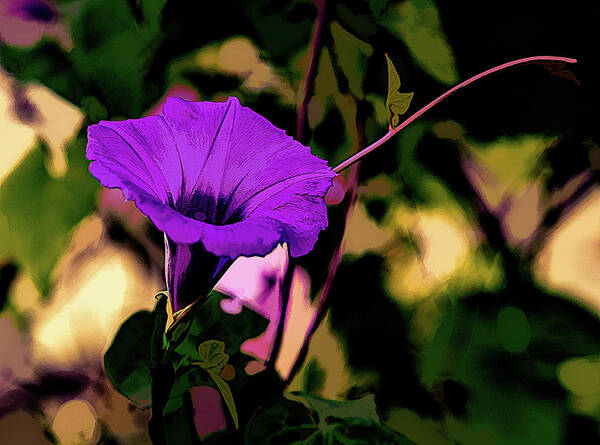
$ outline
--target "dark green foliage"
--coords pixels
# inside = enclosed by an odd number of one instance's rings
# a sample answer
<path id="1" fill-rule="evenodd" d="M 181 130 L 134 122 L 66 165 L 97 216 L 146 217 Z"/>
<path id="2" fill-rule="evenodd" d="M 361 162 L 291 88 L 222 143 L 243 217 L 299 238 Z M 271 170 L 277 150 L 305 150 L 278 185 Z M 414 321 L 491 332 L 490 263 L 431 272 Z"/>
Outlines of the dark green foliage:
<path id="1" fill-rule="evenodd" d="M 113 115 L 138 116 L 161 92 L 154 89 L 152 83 L 146 83 L 146 72 L 159 31 L 157 25 L 162 2 L 143 2 L 143 8 L 139 10 L 137 21 L 128 1 L 117 1 L 88 0 L 81 8 L 73 25 L 73 34 L 76 45 L 71 55 L 76 71 L 91 91 L 95 92 Z"/>
<path id="2" fill-rule="evenodd" d="M 369 1 L 371 8 L 371 9 L 375 18 L 378 18 L 382 16 L 390 2 L 389 0 L 371 0 Z"/>
<path id="3" fill-rule="evenodd" d="M 250 420 L 245 436 L 245 445 L 266 445 L 280 443 L 311 443 L 307 441 L 317 429 L 308 409 L 300 403 L 292 401 L 280 396 L 271 400 L 259 407 Z"/>
<path id="4" fill-rule="evenodd" d="M 313 444 L 398 445 L 409 445 L 413 443 L 379 422 L 372 395 L 359 400 L 343 402 L 321 399 L 302 393 L 295 393 L 289 396 L 293 401 L 282 397 L 274 398 L 259 408 L 250 420 L 245 437 L 245 445 L 268 445 L 283 444 L 308 445 Z"/>
<path id="5" fill-rule="evenodd" d="M 387 9 L 387 13 L 381 16 L 378 22 L 398 38 L 402 40 L 419 66 L 427 73 L 441 83 L 448 85 L 455 84 L 458 80 L 458 75 L 452 50 L 444 34 L 436 4 L 431 0 L 407 0 Z"/>
<path id="6" fill-rule="evenodd" d="M 0 54 L 3 66 L 20 80 L 25 81 L 35 80 L 46 85 L 60 95 L 77 105 L 82 104 L 82 99 L 88 95 L 96 96 L 111 114 L 137 117 L 162 94 L 163 85 L 158 85 L 146 75 L 153 55 L 153 50 L 161 38 L 160 15 L 164 0 L 140 2 L 140 8 L 131 8 L 132 3 L 125 0 L 87 0 L 81 4 L 71 24 L 74 47 L 70 52 L 65 52 L 57 43 L 43 40 L 32 48 L 18 48 L 2 45 Z"/>
<path id="7" fill-rule="evenodd" d="M 428 385 L 449 378 L 466 388 L 468 402 L 464 414 L 470 425 L 494 432 L 499 443 L 564 443 L 566 425 L 573 421 L 574 415 L 564 408 L 568 395 L 557 378 L 557 367 L 568 358 L 593 355 L 600 353 L 600 321 L 586 310 L 571 302 L 532 287 L 527 290 L 523 287 L 517 294 L 508 296 L 504 294 L 477 294 L 448 306 L 433 341 L 425 351 L 420 373 Z M 458 393 L 441 392 L 444 403 L 452 404 Z M 600 437 L 597 432 L 590 437 Z"/>
<path id="8" fill-rule="evenodd" d="M 86 89 L 73 67 L 71 58 L 56 42 L 41 40 L 31 48 L 20 48 L 7 45 L 0 45 L 0 57 L 3 67 L 20 81 L 36 81 L 43 84 L 65 99 L 75 104 L 79 104 L 85 93 Z"/>
<path id="9" fill-rule="evenodd" d="M 233 315 L 223 312 L 220 306 L 221 299 L 229 297 L 213 290 L 203 303 L 180 320 L 173 329 L 177 329 L 177 324 L 186 322 L 179 330 L 168 331 L 166 339 L 167 343 L 167 354 L 174 354 L 181 358 L 177 366 L 187 365 L 191 361 L 200 359 L 197 348 L 205 340 L 213 339 L 225 342 L 225 352 L 231 356 L 238 355 L 242 343 L 261 334 L 266 328 L 268 321 L 258 314 L 244 307 L 241 313 Z"/>
<path id="10" fill-rule="evenodd" d="M 245 309 L 238 315 L 227 315 L 220 310 L 220 301 L 227 296 L 212 291 L 204 303 L 193 308 L 166 337 L 162 335 L 165 325 L 166 294 L 159 294 L 155 310 L 138 312 L 124 322 L 105 356 L 106 374 L 117 389 L 140 407 L 150 406 L 149 396 L 152 391 L 153 417 L 151 423 L 151 436 L 155 443 L 176 444 L 194 444 L 199 441 L 193 426 L 190 389 L 199 386 L 213 386 L 219 390 L 231 415 L 228 420 L 229 432 L 218 432 L 207 437 L 206 443 L 232 443 L 242 433 L 246 444 L 331 443 L 350 443 L 399 444 L 410 443 L 380 422 L 376 410 L 374 396 L 370 395 L 358 400 L 343 402 L 323 399 L 304 393 L 294 393 L 289 400 L 276 395 L 283 389 L 264 372 L 255 377 L 246 375 L 242 369 L 249 359 L 238 350 L 242 342 L 260 333 L 267 326 L 259 321 L 256 314 Z M 219 375 L 227 362 L 235 366 L 235 379 L 226 383 Z M 220 335 L 225 341 L 207 340 L 214 335 Z M 224 384 L 229 390 L 223 391 Z"/>
<path id="11" fill-rule="evenodd" d="M 257 37 L 257 42 L 265 51 L 269 57 L 280 62 L 287 61 L 294 52 L 304 48 L 309 40 L 315 17 L 315 10 L 313 6 L 301 1 L 283 2 L 279 3 L 262 0 L 247 2 L 244 5 Z M 276 34 L 279 38 L 272 38 Z"/>
<path id="12" fill-rule="evenodd" d="M 384 412 L 394 404 L 399 403 L 425 415 L 439 415 L 439 408 L 432 397 L 421 384 L 417 371 L 413 345 L 408 337 L 407 313 L 389 298 L 379 284 L 374 286 L 373 283 L 382 283 L 383 263 L 381 257 L 370 254 L 353 261 L 347 260 L 341 265 L 331 290 L 330 299 L 330 319 L 332 331 L 338 335 L 346 353 L 348 365 L 354 369 L 376 372 L 379 390 L 376 394 L 377 406 Z M 390 339 L 394 339 L 393 358 L 389 357 Z M 353 316 L 359 310 L 361 317 Z M 371 388 L 355 388 L 363 391 Z M 372 323 L 374 316 L 379 322 Z"/>
<path id="13" fill-rule="evenodd" d="M 198 439 L 192 421 L 193 414 L 189 390 L 196 386 L 212 386 L 222 394 L 224 407 L 229 407 L 228 423 L 232 435 L 237 435 L 235 425 L 237 421 L 243 427 L 258 404 L 280 391 L 281 387 L 277 378 L 268 372 L 261 373 L 256 376 L 248 376 L 243 369 L 253 357 L 241 353 L 240 347 L 243 342 L 259 335 L 266 329 L 267 321 L 256 313 L 244 308 L 240 314 L 233 315 L 223 312 L 220 307 L 220 301 L 228 296 L 212 291 L 202 303 L 196 305 L 187 313 L 163 336 L 155 336 L 155 344 L 161 344 L 160 358 L 151 372 L 153 376 L 153 398 L 158 404 L 153 407 L 154 416 L 151 425 L 153 441 L 167 440 L 167 444 L 183 444 L 196 443 Z M 213 374 L 213 366 L 225 366 L 226 362 L 234 368 L 236 377 L 229 383 L 219 377 L 220 371 Z M 226 440 L 237 440 L 224 433 L 217 433 L 209 436 L 208 443 L 231 443 Z M 219 351 L 207 346 L 213 344 L 224 349 Z M 223 389 L 224 384 L 230 389 Z M 212 358 L 218 359 L 214 364 Z"/>

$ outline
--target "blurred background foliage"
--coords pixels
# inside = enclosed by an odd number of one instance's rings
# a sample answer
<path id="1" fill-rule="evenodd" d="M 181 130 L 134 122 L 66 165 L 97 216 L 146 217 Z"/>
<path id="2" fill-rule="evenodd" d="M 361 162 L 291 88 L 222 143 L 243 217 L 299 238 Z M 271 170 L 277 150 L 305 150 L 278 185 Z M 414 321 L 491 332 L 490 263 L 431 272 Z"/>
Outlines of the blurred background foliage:
<path id="1" fill-rule="evenodd" d="M 338 179 L 347 197 L 330 206 L 330 225 L 311 254 L 295 262 L 290 307 L 278 370 L 288 374 L 319 304 L 326 310 L 289 388 L 337 399 L 355 399 L 372 392 L 384 422 L 418 444 L 580 444 L 600 441 L 600 193 L 596 185 L 600 158 L 596 27 L 600 16 L 593 2 L 550 3 L 407 0 L 326 0 L 196 2 L 167 0 L 1 0 L 0 11 L 0 444 L 146 444 L 148 412 L 134 407 L 108 385 L 101 367 L 102 354 L 121 322 L 134 311 L 152 306 L 154 293 L 164 287 L 161 235 L 118 192 L 102 190 L 88 172 L 84 155 L 86 127 L 103 119 L 136 118 L 157 112 L 167 95 L 191 100 L 222 100 L 230 94 L 292 135 L 302 126 L 301 140 L 333 166 L 386 133 L 387 52 L 402 78 L 402 90 L 415 92 L 409 114 L 461 80 L 505 61 L 535 55 L 558 55 L 578 58 L 571 75 L 538 64 L 519 67 L 480 81 L 441 104 Z M 315 57 L 310 89 L 304 88 L 312 53 Z M 319 44 L 311 47 L 318 19 L 322 23 Z"/>

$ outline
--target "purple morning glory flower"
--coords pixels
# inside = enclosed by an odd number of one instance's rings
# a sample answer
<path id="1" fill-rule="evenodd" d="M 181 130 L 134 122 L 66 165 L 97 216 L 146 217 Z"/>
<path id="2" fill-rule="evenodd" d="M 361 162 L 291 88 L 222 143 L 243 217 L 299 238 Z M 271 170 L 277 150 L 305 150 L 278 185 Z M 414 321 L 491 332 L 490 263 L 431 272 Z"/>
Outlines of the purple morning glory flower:
<path id="1" fill-rule="evenodd" d="M 122 121 L 103 121 L 88 128 L 87 158 L 91 160 L 90 171 L 105 187 L 121 189 L 127 199 L 133 199 L 140 210 L 165 234 L 167 283 L 174 311 L 181 309 L 208 292 L 235 258 L 242 256 L 264 256 L 281 243 L 287 243 L 292 256 L 302 256 L 312 249 L 320 232 L 328 225 L 324 197 L 335 175 L 325 161 L 311 154 L 309 148 L 294 140 L 261 116 L 240 104 L 233 96 L 225 102 L 187 102 L 178 98 L 169 98 L 163 108 L 162 115 Z"/>

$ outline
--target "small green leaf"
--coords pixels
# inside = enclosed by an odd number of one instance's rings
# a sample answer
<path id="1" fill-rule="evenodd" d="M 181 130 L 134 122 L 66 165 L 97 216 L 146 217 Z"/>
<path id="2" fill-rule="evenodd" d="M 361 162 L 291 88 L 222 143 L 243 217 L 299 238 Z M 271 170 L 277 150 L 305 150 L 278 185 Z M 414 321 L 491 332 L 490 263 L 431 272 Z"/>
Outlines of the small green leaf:
<path id="1" fill-rule="evenodd" d="M 214 382 L 217 386 L 226 404 L 234 422 L 236 429 L 239 428 L 239 423 L 237 411 L 234 400 L 233 395 L 229 386 L 219 375 L 214 372 L 209 372 L 209 374 L 212 378 Z"/>
<path id="2" fill-rule="evenodd" d="M 215 372 L 219 374 L 227 363 L 229 359 L 229 355 L 225 353 L 225 346 L 224 342 L 215 340 L 206 340 L 198 346 L 198 352 L 200 357 L 200 361 L 197 364 L 203 368 L 210 372 Z"/>
<path id="3" fill-rule="evenodd" d="M 162 355 L 162 336 L 166 322 L 166 311 L 167 297 L 160 292 L 157 296 L 157 302 L 153 311 L 140 311 L 135 313 L 122 324 L 104 356 L 104 367 L 107 376 L 115 388 L 123 395 L 140 407 L 147 408 L 151 406 L 151 395 L 152 377 L 151 372 Z"/>
<path id="4" fill-rule="evenodd" d="M 401 83 L 400 78 L 397 72 L 393 63 L 387 54 L 385 54 L 387 64 L 388 78 L 388 97 L 400 89 Z"/>
<path id="5" fill-rule="evenodd" d="M 386 101 L 386 105 L 388 120 L 391 129 L 398 126 L 399 122 L 399 116 L 405 113 L 408 109 L 415 93 L 403 93 L 399 91 L 401 84 L 400 78 L 389 56 L 386 54 L 387 67 L 388 71 L 388 89 Z"/>
<path id="6" fill-rule="evenodd" d="M 198 346 L 198 352 L 200 357 L 200 361 L 190 363 L 193 365 L 197 365 L 206 370 L 218 388 L 227 406 L 234 421 L 236 428 L 239 428 L 238 416 L 230 386 L 220 377 L 220 374 L 227 363 L 229 359 L 229 355 L 225 353 L 225 346 L 224 342 L 215 340 L 206 340 Z"/>

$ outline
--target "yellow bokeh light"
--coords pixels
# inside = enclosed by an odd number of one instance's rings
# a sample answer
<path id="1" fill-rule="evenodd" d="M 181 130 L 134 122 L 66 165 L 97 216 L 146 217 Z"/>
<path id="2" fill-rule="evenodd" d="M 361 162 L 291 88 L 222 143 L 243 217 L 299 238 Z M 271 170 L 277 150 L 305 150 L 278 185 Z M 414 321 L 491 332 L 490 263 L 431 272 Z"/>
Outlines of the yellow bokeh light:
<path id="1" fill-rule="evenodd" d="M 68 361 L 76 358 L 84 343 L 88 349 L 96 351 L 102 349 L 114 322 L 122 310 L 128 287 L 128 271 L 121 258 L 117 255 L 110 255 L 102 258 L 95 259 L 85 273 L 87 279 L 82 280 L 81 287 L 65 286 L 59 289 L 56 296 L 57 301 L 67 301 L 52 314 L 52 306 L 47 316 L 43 319 L 33 334 L 36 344 L 42 348 L 47 355 L 60 360 L 64 358 Z"/>
<path id="2" fill-rule="evenodd" d="M 388 262 L 389 272 L 386 283 L 388 289 L 394 297 L 402 299 L 405 303 L 412 302 L 430 294 L 438 287 L 453 276 L 467 261 L 475 243 L 475 234 L 464 219 L 459 217 L 451 218 L 447 211 L 422 209 L 418 210 L 403 207 L 397 209 L 395 213 L 394 222 L 400 232 L 406 233 L 415 244 L 410 253 L 404 248 L 392 250 L 388 255 Z"/>
<path id="3" fill-rule="evenodd" d="M 465 262 L 467 256 L 469 245 L 468 238 L 458 226 L 444 215 L 426 214 L 421 216 L 418 228 L 423 243 L 422 250 L 422 260 L 427 270 L 438 280 L 442 280 L 448 277 Z"/>
<path id="4" fill-rule="evenodd" d="M 10 79 L 0 72 L 0 135 L 2 135 L 0 146 L 0 183 L 7 176 L 26 154 L 30 148 L 34 146 L 36 139 L 34 130 L 28 126 L 20 122 L 12 113 L 12 98 L 10 94 Z"/>
<path id="5" fill-rule="evenodd" d="M 567 218 L 558 225 L 556 230 L 551 234 L 542 250 L 535 259 L 534 270 L 536 277 L 546 284 L 561 291 L 565 292 L 577 298 L 595 311 L 600 311 L 600 275 L 597 268 L 599 258 L 598 247 L 600 240 L 600 232 L 597 225 L 600 220 L 600 190 L 596 189 L 580 202 Z"/>
<path id="6" fill-rule="evenodd" d="M 344 238 L 344 254 L 360 255 L 370 251 L 378 251 L 384 247 L 392 238 L 392 232 L 388 228 L 380 226 L 372 219 L 368 215 L 364 205 L 360 202 L 355 205 L 347 223 Z"/>
<path id="7" fill-rule="evenodd" d="M 93 445 L 97 443 L 100 437 L 99 426 L 93 409 L 89 403 L 83 400 L 72 400 L 62 405 L 56 414 L 52 423 L 52 430 L 61 445 Z"/>
<path id="8" fill-rule="evenodd" d="M 60 176 L 66 173 L 67 167 L 65 152 L 66 145 L 75 135 L 81 126 L 83 121 L 83 115 L 79 109 L 56 94 L 49 89 L 41 85 L 31 83 L 26 86 L 25 93 L 27 97 L 34 105 L 43 117 L 40 121 L 32 124 L 32 126 L 39 136 L 47 143 L 51 156 L 51 161 L 49 165 L 49 172 L 56 176 Z"/>
<path id="9" fill-rule="evenodd" d="M 241 88 L 252 91 L 269 90 L 277 93 L 282 101 L 289 104 L 295 103 L 296 97 L 295 91 L 284 78 L 280 76 L 270 64 L 261 59 L 258 48 L 248 37 L 236 36 L 226 40 L 221 44 L 210 44 L 200 49 L 193 58 L 194 65 L 208 72 L 215 72 L 238 76 L 243 80 Z"/>

